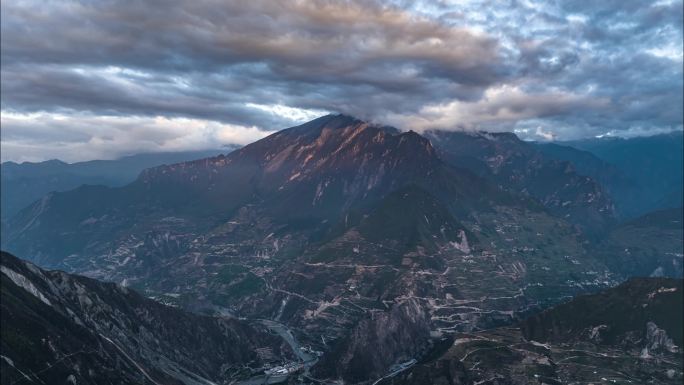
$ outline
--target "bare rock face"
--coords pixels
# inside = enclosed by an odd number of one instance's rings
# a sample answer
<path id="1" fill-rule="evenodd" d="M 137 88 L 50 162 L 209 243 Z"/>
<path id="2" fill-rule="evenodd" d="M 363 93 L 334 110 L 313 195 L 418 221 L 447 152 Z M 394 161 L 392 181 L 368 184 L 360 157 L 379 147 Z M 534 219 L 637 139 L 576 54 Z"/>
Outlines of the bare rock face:
<path id="1" fill-rule="evenodd" d="M 426 353 L 430 346 L 429 324 L 427 314 L 416 301 L 410 300 L 403 303 L 396 305 L 388 312 L 380 312 L 370 318 L 362 320 L 351 332 L 349 336 L 321 363 L 317 369 L 320 374 L 330 377 L 339 377 L 350 383 L 354 383 L 376 377 L 380 377 L 393 365 L 412 360 Z"/>
<path id="2" fill-rule="evenodd" d="M 646 348 L 648 352 L 653 352 L 666 351 L 672 353 L 677 353 L 679 350 L 679 348 L 668 335 L 666 331 L 660 328 L 653 322 L 648 322 L 646 326 Z"/>

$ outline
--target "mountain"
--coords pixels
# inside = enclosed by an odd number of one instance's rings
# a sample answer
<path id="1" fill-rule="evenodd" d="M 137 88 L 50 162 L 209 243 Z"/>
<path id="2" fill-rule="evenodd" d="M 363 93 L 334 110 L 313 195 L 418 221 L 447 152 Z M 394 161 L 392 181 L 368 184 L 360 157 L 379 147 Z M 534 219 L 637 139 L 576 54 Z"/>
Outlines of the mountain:
<path id="1" fill-rule="evenodd" d="M 616 216 L 620 219 L 631 216 L 634 212 L 633 205 L 638 193 L 639 188 L 639 184 L 616 166 L 608 162 L 601 159 L 592 153 L 559 143 L 535 142 L 534 145 L 547 157 L 563 162 L 567 162 L 571 163 L 578 174 L 588 176 L 600 184 L 611 197 L 615 205 Z"/>
<path id="2" fill-rule="evenodd" d="M 256 327 L 234 319 L 197 315 L 147 299 L 131 289 L 111 283 L 105 283 L 59 271 L 46 271 L 2 251 L 1 257 L 2 357 L 2 383 L 17 383 L 23 381 L 42 383 L 97 384 L 109 383 L 196 384 L 228 383 L 290 360 L 293 354 L 280 338 L 272 335 L 262 327 Z"/>
<path id="3" fill-rule="evenodd" d="M 600 159 L 613 165 L 636 185 L 631 188 L 614 190 L 613 194 L 625 217 L 632 218 L 660 209 L 682 207 L 682 186 L 684 182 L 684 135 L 681 130 L 673 133 L 628 139 L 607 137 L 567 142 L 561 144 L 592 153 Z"/>
<path id="4" fill-rule="evenodd" d="M 270 320 L 287 326 L 298 343 L 323 354 L 310 368 L 312 375 L 325 380 L 359 384 L 381 376 L 398 363 L 427 356 L 444 336 L 511 324 L 540 309 L 573 295 L 617 284 L 617 276 L 587 249 L 587 240 L 565 213 L 558 214 L 532 197 L 445 161 L 427 137 L 361 121 L 345 115 L 330 115 L 276 133 L 226 155 L 146 169 L 135 181 L 122 187 L 85 186 L 66 192 L 52 193 L 18 213 L 6 225 L 2 247 L 36 263 L 127 285 L 161 301 L 194 311 Z M 575 205 L 589 204 L 588 212 L 604 219 L 596 200 L 585 201 L 596 184 L 572 174 L 566 181 L 578 181 Z M 369 348 L 378 352 L 370 358 L 354 359 Z"/>
<path id="5" fill-rule="evenodd" d="M 659 210 L 621 224 L 612 229 L 607 235 L 597 246 L 594 251 L 601 260 L 615 272 L 620 272 L 624 277 L 639 276 L 653 276 L 682 277 L 684 250 L 684 212 L 682 208 Z"/>
<path id="6" fill-rule="evenodd" d="M 338 220 L 341 214 L 353 208 L 361 210 L 395 189 L 411 183 L 425 188 L 440 196 L 448 196 L 453 209 L 488 205 L 488 199 L 500 199 L 496 189 L 468 173 L 456 172 L 441 162 L 427 140 L 414 133 L 400 133 L 395 130 L 375 126 L 344 116 L 328 116 L 303 125 L 279 132 L 228 155 L 145 170 L 135 182 L 120 188 L 108 188 L 100 186 L 83 186 L 67 193 L 52 193 L 21 212 L 8 223 L 9 232 L 3 240 L 10 249 L 48 266 L 56 266 L 65 258 L 114 237 L 119 238 L 148 231 L 153 227 L 181 232 L 187 227 L 203 232 L 228 224 L 230 218 L 236 216 L 260 217 L 274 230 L 296 234 L 298 227 L 309 230 L 323 229 Z"/>
<path id="7" fill-rule="evenodd" d="M 69 164 L 58 160 L 52 160 L 35 163 L 25 162 L 20 164 L 13 162 L 5 162 L 0 165 L 1 185 L 1 202 L 0 211 L 3 221 L 8 219 L 25 207 L 53 191 L 67 191 L 85 185 L 123 186 L 133 181 L 143 169 L 158 166 L 164 164 L 170 164 L 209 157 L 232 151 L 232 147 L 219 150 L 161 153 L 150 153 L 133 155 L 114 160 L 96 160 Z"/>
<path id="8" fill-rule="evenodd" d="M 516 327 L 499 328 L 475 333 L 461 333 L 445 343 L 424 361 L 415 363 L 409 361 L 395 367 L 379 384 L 411 385 L 424 384 L 478 384 L 483 383 L 512 384 L 622 383 L 679 384 L 684 379 L 682 349 L 683 282 L 679 279 L 651 278 L 634 278 L 616 287 L 595 294 L 582 296 L 544 311 L 525 320 Z"/>
<path id="9" fill-rule="evenodd" d="M 460 132 L 450 131 L 428 131 L 425 135 L 429 138 L 442 158 L 455 167 L 465 168 L 493 182 L 507 190 L 530 196 L 542 203 L 550 212 L 580 226 L 588 233 L 599 233 L 614 221 L 615 211 L 612 199 L 599 183 L 588 176 L 579 173 L 572 163 L 556 159 L 548 156 L 533 144 L 521 140 L 513 133 Z"/>

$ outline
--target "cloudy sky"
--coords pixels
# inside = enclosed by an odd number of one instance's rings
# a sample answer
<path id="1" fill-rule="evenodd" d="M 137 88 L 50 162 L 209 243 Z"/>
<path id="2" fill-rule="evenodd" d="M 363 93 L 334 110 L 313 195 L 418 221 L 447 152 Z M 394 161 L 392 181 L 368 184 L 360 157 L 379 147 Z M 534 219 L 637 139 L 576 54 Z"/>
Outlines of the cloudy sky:
<path id="1" fill-rule="evenodd" d="M 429 129 L 513 131 L 528 139 L 572 139 L 602 135 L 634 136 L 682 129 L 683 95 L 682 1 L 615 0 L 507 1 L 274 1 L 164 0 L 134 1 L 2 0 L 1 101 L 2 160 L 31 161 L 58 158 L 69 161 L 115 157 L 136 152 L 216 148 L 228 143 L 246 144 L 274 131 L 332 112 L 340 112 L 405 129 Z"/>

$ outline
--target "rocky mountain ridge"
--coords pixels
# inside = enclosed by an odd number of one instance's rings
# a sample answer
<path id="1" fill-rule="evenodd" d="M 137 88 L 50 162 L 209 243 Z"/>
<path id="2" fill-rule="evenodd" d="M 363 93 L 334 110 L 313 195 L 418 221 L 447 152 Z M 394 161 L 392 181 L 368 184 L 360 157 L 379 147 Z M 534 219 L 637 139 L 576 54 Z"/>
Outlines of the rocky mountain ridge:
<path id="1" fill-rule="evenodd" d="M 522 141 L 514 133 L 492 133 L 441 131 L 428 131 L 426 135 L 436 147 L 441 157 L 453 166 L 465 168 L 499 185 L 504 189 L 531 196 L 556 215 L 578 225 L 590 234 L 600 232 L 615 221 L 615 209 L 612 199 L 599 183 L 587 176 L 580 175 L 570 162 L 555 159 L 538 150 L 533 144 Z"/>
<path id="2" fill-rule="evenodd" d="M 188 313 L 143 297 L 131 289 L 57 271 L 46 271 L 4 252 L 1 257 L 2 307 L 2 383 L 28 382 L 93 384 L 110 383 L 195 384 L 226 383 L 258 373 L 266 365 L 274 366 L 293 358 L 293 353 L 280 338 L 236 319 L 216 318 Z"/>

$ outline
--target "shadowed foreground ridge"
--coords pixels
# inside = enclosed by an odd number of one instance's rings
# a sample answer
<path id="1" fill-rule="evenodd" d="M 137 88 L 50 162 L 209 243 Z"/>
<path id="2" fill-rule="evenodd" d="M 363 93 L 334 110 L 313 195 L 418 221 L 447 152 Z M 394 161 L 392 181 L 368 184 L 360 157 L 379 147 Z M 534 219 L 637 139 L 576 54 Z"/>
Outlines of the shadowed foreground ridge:
<path id="1" fill-rule="evenodd" d="M 46 271 L 2 251 L 1 259 L 2 309 L 2 383 L 64 383 L 93 384 L 114 383 L 205 384 L 211 381 L 247 375 L 265 363 L 257 353 L 257 349 L 267 349 L 273 353 L 269 359 L 275 362 L 292 354 L 280 338 L 236 320 L 196 315 L 150 300 L 127 288 L 57 271 Z"/>

